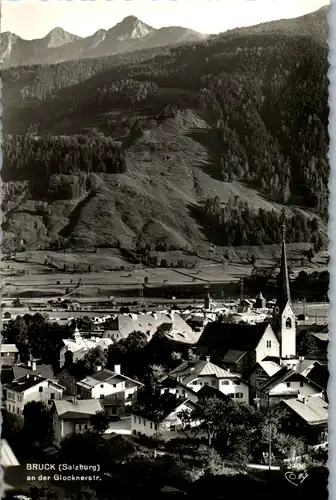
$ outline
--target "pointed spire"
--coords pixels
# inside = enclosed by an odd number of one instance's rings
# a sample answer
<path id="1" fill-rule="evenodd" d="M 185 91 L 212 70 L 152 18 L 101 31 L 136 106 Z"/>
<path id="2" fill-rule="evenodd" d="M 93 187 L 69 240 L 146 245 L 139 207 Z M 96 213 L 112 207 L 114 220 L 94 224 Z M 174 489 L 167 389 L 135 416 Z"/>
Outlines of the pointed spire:
<path id="1" fill-rule="evenodd" d="M 286 250 L 285 234 L 286 230 L 285 223 L 282 226 L 282 252 L 281 259 L 280 272 L 278 282 L 278 294 L 276 306 L 282 311 L 286 305 L 288 301 L 291 301 L 290 292 L 288 269 Z"/>

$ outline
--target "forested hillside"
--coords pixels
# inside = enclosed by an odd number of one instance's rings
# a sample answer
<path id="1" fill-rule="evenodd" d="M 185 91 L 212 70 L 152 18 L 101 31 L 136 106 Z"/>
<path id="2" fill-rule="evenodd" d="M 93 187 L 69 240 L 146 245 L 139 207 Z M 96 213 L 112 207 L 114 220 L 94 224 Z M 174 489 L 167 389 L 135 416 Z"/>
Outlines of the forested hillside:
<path id="1" fill-rule="evenodd" d="M 211 241 L 218 245 L 267 244 L 278 237 L 276 228 L 282 213 L 292 222 L 293 241 L 308 241 L 319 247 L 323 246 L 328 202 L 328 62 L 323 30 L 318 28 L 326 11 L 316 12 L 308 25 L 313 36 L 302 36 L 292 27 L 275 33 L 273 29 L 240 30 L 209 39 L 205 42 L 130 54 L 126 58 L 116 57 L 68 62 L 53 66 L 15 68 L 4 72 L 4 127 L 8 135 L 4 142 L 5 158 L 2 175 L 5 182 L 6 221 L 4 228 L 8 246 L 15 245 L 18 233 L 29 247 L 37 243 L 45 246 L 66 234 L 73 242 L 85 239 L 96 245 L 137 245 L 150 242 L 154 247 L 164 244 L 172 248 L 193 248 L 201 242 Z M 39 232 L 34 229 L 37 215 L 34 206 L 42 201 L 48 205 L 49 217 L 38 218 Z M 66 183 L 67 176 L 84 179 L 79 190 L 55 188 Z M 224 209 L 214 212 L 205 207 L 208 199 L 215 198 Z M 225 208 L 237 196 L 242 207 L 233 214 Z M 55 224 L 65 198 L 61 221 Z M 247 214 L 251 222 L 241 225 Z M 43 189 L 36 190 L 36 177 Z"/>

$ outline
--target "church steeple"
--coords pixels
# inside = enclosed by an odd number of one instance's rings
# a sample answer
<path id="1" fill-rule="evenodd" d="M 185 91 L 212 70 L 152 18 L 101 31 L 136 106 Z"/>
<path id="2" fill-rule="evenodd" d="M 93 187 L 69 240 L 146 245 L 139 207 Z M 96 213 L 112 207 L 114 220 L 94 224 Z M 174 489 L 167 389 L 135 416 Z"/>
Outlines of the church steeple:
<path id="1" fill-rule="evenodd" d="M 285 226 L 283 223 L 282 228 L 282 249 L 280 271 L 278 281 L 278 293 L 277 297 L 276 306 L 282 312 L 285 307 L 287 303 L 291 301 L 289 280 L 287 258 L 285 236 Z"/>
<path id="2" fill-rule="evenodd" d="M 296 356 L 296 320 L 295 313 L 292 306 L 291 300 L 286 248 L 285 235 L 285 224 L 282 227 L 282 251 L 280 269 L 278 281 L 278 289 L 277 298 L 273 314 L 273 328 L 279 339 L 280 343 L 280 357 Z"/>

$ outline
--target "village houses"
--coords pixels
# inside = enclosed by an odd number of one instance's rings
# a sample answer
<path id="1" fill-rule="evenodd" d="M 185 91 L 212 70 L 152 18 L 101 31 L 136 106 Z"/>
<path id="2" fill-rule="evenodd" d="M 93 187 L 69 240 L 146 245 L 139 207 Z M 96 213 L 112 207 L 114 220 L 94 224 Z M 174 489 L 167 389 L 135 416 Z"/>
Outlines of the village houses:
<path id="1" fill-rule="evenodd" d="M 52 401 L 61 399 L 63 394 L 63 387 L 54 381 L 35 375 L 28 374 L 23 377 L 16 380 L 6 385 L 3 389 L 3 393 L 4 403 L 7 411 L 21 417 L 23 414 L 24 406 L 31 401 L 41 402 L 50 404 Z"/>
<path id="2" fill-rule="evenodd" d="M 216 365 L 210 361 L 210 356 L 206 356 L 205 360 L 198 360 L 194 362 L 187 361 L 183 363 L 169 373 L 170 378 L 174 378 L 188 388 L 192 389 L 196 393 L 203 387 L 208 385 L 217 389 L 237 402 L 249 403 L 249 387 L 240 374 L 232 372 L 228 369 L 224 369 Z"/>
<path id="3" fill-rule="evenodd" d="M 146 435 L 151 437 L 158 436 L 165 440 L 169 440 L 175 438 L 182 438 L 181 430 L 183 425 L 180 415 L 183 411 L 190 412 L 196 409 L 196 404 L 187 398 L 171 396 L 165 400 L 164 408 L 157 407 L 157 409 L 149 408 L 137 408 L 132 412 L 131 419 L 131 434 L 134 436 Z M 198 426 L 199 422 L 196 422 L 192 425 Z"/>
<path id="4" fill-rule="evenodd" d="M 75 398 L 71 401 L 61 400 L 54 402 L 53 417 L 53 421 L 54 443 L 56 447 L 60 446 L 62 440 L 74 434 L 83 433 L 90 430 L 91 426 L 90 422 L 93 415 L 103 410 L 100 401 L 96 399 L 80 400 Z"/>

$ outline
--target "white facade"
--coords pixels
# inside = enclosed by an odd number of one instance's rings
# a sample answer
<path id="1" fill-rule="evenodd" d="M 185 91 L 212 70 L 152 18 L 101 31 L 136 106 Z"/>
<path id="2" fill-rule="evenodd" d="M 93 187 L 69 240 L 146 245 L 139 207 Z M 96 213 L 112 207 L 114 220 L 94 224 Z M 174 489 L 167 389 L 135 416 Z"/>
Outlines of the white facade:
<path id="1" fill-rule="evenodd" d="M 95 399 L 103 398 L 110 395 L 120 392 L 125 391 L 125 381 L 121 381 L 113 383 L 113 379 L 108 382 L 100 382 L 92 388 L 83 387 L 81 382 L 77 383 L 80 393 L 83 397 Z"/>
<path id="2" fill-rule="evenodd" d="M 60 365 L 61 369 L 64 366 L 66 359 L 65 357 L 67 352 L 71 352 L 73 356 L 73 362 L 75 362 L 83 357 L 82 353 L 98 347 L 105 351 L 114 342 L 109 338 L 101 338 L 93 337 L 90 339 L 83 338 L 77 329 L 74 334 L 73 339 L 63 339 L 64 346 L 60 350 Z M 80 353 L 77 359 L 76 352 Z"/>
<path id="3" fill-rule="evenodd" d="M 296 356 L 296 316 L 289 301 L 285 307 L 281 316 L 280 332 L 281 348 L 281 357 L 292 356 Z"/>
<path id="4" fill-rule="evenodd" d="M 209 376 L 200 376 L 195 379 L 187 384 L 187 387 L 190 387 L 193 391 L 197 392 L 204 386 L 208 385 L 216 389 L 235 400 L 237 402 L 249 403 L 249 388 L 247 384 L 242 380 L 237 377 L 227 378 L 218 378 L 215 376 L 207 375 Z"/>
<path id="5" fill-rule="evenodd" d="M 150 437 L 155 436 L 160 436 L 165 440 L 169 440 L 178 437 L 183 437 L 183 435 L 180 431 L 182 424 L 178 414 L 185 410 L 190 411 L 194 408 L 186 401 L 180 405 L 160 423 L 154 422 L 148 419 L 132 414 L 131 417 L 131 434 L 135 436 L 143 434 Z M 195 426 L 199 424 L 196 421 Z"/>
<path id="6" fill-rule="evenodd" d="M 53 415 L 53 421 L 54 443 L 56 446 L 60 446 L 62 440 L 74 434 L 86 433 L 91 427 L 90 422 L 93 415 L 98 412 L 103 410 L 103 409 L 99 401 L 86 400 L 73 403 L 63 400 L 58 403 L 59 408 L 55 407 Z M 62 413 L 66 415 L 64 419 Z M 71 415 L 73 412 L 75 416 Z"/>
<path id="7" fill-rule="evenodd" d="M 305 381 L 286 381 L 281 383 L 272 389 L 269 393 L 270 397 L 278 395 L 287 394 L 293 392 L 294 396 L 298 391 L 300 396 L 301 397 L 310 396 L 318 394 L 322 391 L 314 385 Z"/>
<path id="8" fill-rule="evenodd" d="M 50 401 L 62 399 L 63 391 L 62 387 L 49 380 L 43 380 L 32 387 L 21 392 L 17 390 L 8 389 L 6 392 L 6 398 L 5 405 L 7 412 L 14 413 L 19 416 L 23 416 L 24 406 L 28 403 L 33 401 L 46 403 Z"/>
<path id="9" fill-rule="evenodd" d="M 268 356 L 276 357 L 280 357 L 280 343 L 271 326 L 268 325 L 256 349 L 256 363 L 260 362 Z"/>

